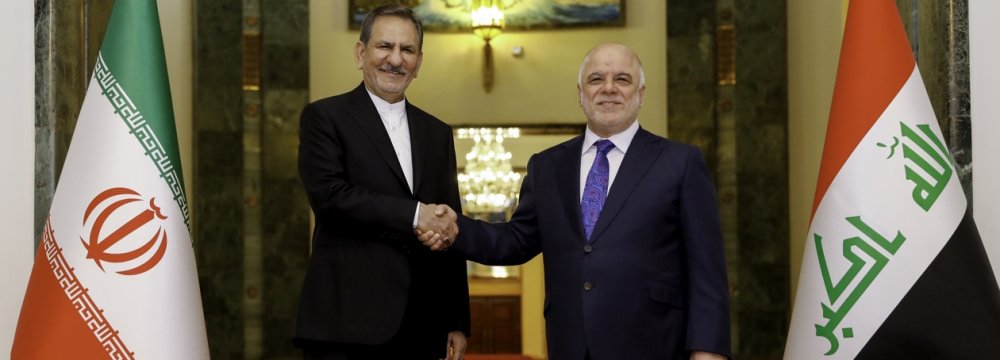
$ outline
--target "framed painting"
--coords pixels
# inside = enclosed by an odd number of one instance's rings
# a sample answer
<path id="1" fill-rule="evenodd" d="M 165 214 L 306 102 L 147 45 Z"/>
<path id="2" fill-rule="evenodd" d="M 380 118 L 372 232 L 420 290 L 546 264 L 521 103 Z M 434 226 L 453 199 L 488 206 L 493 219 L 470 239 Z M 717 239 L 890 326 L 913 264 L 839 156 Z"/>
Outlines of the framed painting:
<path id="1" fill-rule="evenodd" d="M 625 0 L 504 0 L 504 11 L 506 30 L 521 30 L 548 29 L 569 27 L 624 26 Z M 426 31 L 468 31 L 470 27 L 470 0 L 349 0 L 349 22 L 351 29 L 358 29 L 366 14 L 372 9 L 382 4 L 395 2 L 410 6 L 423 22 Z"/>

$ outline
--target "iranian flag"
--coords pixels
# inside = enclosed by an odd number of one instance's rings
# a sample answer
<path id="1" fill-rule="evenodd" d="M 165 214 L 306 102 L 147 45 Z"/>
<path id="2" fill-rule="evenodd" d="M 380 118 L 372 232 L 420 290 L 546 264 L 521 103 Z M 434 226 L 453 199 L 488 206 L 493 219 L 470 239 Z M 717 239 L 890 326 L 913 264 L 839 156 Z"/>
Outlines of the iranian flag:
<path id="1" fill-rule="evenodd" d="M 189 229 L 188 206 L 186 202 L 158 15 L 155 0 L 116 1 L 67 155 L 41 239 L 20 314 L 10 358 L 14 359 L 205 359 L 209 357 L 197 275 Z"/>
<path id="2" fill-rule="evenodd" d="M 850 2 L 823 156 L 784 359 L 1000 359 L 1000 292 L 974 223 L 950 153 L 937 123 L 893 0 L 867 0 Z"/>

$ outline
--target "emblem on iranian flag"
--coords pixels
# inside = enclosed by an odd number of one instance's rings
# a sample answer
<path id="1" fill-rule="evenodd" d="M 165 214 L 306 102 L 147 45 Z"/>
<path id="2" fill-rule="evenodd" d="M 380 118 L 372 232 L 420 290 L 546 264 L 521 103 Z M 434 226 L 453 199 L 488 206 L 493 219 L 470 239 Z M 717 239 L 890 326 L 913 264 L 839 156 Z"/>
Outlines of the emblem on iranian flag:
<path id="1" fill-rule="evenodd" d="M 124 275 L 136 275 L 144 273 L 159 263 L 166 251 L 168 238 L 161 221 L 167 219 L 155 202 L 155 198 L 150 198 L 147 203 L 140 194 L 128 188 L 116 187 L 104 191 L 95 197 L 88 206 L 84 215 L 83 224 L 89 241 L 81 240 L 86 251 L 86 259 L 92 259 L 101 270 L 105 272 L 104 263 L 123 264 L 133 263 L 142 258 L 147 259 L 133 267 L 115 271 Z M 112 248 L 126 248 L 118 253 Z M 108 220 L 123 219 L 116 223 Z"/>

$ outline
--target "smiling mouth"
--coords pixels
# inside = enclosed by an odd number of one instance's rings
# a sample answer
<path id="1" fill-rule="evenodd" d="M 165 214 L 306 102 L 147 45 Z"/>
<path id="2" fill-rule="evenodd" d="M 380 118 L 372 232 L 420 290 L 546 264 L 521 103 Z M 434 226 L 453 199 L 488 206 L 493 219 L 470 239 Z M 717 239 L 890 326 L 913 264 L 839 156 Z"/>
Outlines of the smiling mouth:
<path id="1" fill-rule="evenodd" d="M 380 68 L 379 71 L 385 73 L 389 75 L 401 77 L 406 75 L 406 72 L 402 70 L 398 69 L 386 68 Z"/>

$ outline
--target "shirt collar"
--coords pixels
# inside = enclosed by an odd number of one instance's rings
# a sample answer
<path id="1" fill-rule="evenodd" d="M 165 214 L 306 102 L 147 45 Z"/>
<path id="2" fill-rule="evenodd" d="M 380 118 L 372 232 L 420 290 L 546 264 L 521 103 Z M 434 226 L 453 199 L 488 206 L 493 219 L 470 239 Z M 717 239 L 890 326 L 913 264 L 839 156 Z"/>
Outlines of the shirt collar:
<path id="1" fill-rule="evenodd" d="M 405 97 L 401 100 L 395 103 L 390 103 L 374 94 L 366 87 L 366 91 L 367 91 L 375 106 L 377 110 L 380 115 L 386 115 L 390 114 L 394 115 L 399 116 L 398 114 L 405 112 L 405 107 L 406 101 Z"/>
<path id="2" fill-rule="evenodd" d="M 607 138 L 609 140 L 623 153 L 627 153 L 628 147 L 639 128 L 639 123 L 637 118 L 629 127 L 622 131 Z M 581 153 L 581 154 L 585 153 L 592 148 L 593 144 L 598 141 L 604 139 L 595 134 L 588 126 L 585 131 Z"/>

